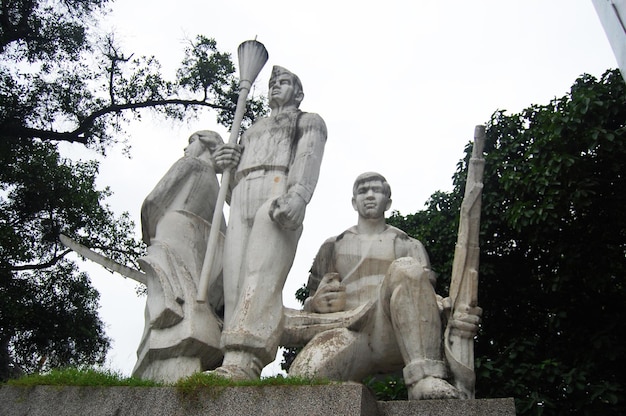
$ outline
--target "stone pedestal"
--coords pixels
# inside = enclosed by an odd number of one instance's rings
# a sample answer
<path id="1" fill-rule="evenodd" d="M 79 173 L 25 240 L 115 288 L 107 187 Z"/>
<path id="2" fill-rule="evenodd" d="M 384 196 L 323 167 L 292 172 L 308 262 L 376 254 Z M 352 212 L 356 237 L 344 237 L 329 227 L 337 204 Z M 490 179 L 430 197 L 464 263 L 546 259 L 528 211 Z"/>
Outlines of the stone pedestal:
<path id="1" fill-rule="evenodd" d="M 261 415 L 326 416 L 330 415 L 351 416 L 456 416 L 460 415 L 477 416 L 515 416 L 514 399 L 464 400 L 441 400 L 406 402 L 376 402 L 370 391 L 360 384 L 341 384 L 337 385 L 250 387 L 222 388 L 205 388 L 192 392 L 182 392 L 172 387 L 151 388 L 147 387 L 70 387 L 56 386 L 18 387 L 0 386 L 0 415 L 40 416 L 48 415 L 63 416 L 86 415 L 97 416 L 192 416 L 209 415 L 232 416 Z"/>

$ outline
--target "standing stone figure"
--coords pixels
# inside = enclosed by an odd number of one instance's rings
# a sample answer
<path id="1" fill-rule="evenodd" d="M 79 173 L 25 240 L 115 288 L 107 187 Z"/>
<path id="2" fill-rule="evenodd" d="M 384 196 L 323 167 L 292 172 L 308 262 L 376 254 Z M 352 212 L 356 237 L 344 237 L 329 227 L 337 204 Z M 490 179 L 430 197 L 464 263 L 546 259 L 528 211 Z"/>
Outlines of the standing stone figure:
<path id="1" fill-rule="evenodd" d="M 325 123 L 317 114 L 301 112 L 299 106 L 304 96 L 301 82 L 296 75 L 281 67 L 274 66 L 269 83 L 269 104 L 272 115 L 256 122 L 242 136 L 240 145 L 224 144 L 215 154 L 216 163 L 221 170 L 235 168 L 228 225 L 225 242 L 223 263 L 225 319 L 221 342 L 224 357 L 223 364 L 212 373 L 232 379 L 249 379 L 258 378 L 263 367 L 275 358 L 281 335 L 284 318 L 283 313 L 282 290 L 288 273 L 292 265 L 302 229 L 306 206 L 310 201 L 317 182 L 327 135 Z"/>
<path id="2" fill-rule="evenodd" d="M 442 314 L 446 301 L 434 293 L 435 275 L 431 270 L 428 256 L 422 244 L 399 229 L 386 224 L 384 214 L 391 206 L 391 189 L 385 178 L 378 173 L 368 172 L 359 176 L 354 183 L 352 205 L 358 213 L 358 223 L 339 235 L 328 239 L 319 250 L 310 273 L 308 285 L 310 296 L 306 299 L 304 308 L 310 322 L 316 321 L 315 314 L 328 319 L 317 319 L 322 329 L 306 345 L 296 358 L 290 369 L 290 375 L 359 381 L 371 374 L 392 372 L 402 369 L 411 400 L 426 399 L 462 398 L 461 392 L 448 382 L 450 378 L 442 352 Z M 453 324 L 475 335 L 481 312 L 480 308 L 472 308 L 470 314 L 454 318 Z M 332 328 L 332 320 L 343 325 Z M 301 329 L 307 331 L 305 324 Z"/>
<path id="3" fill-rule="evenodd" d="M 183 157 L 176 161 L 143 202 L 141 216 L 143 240 L 148 246 L 146 256 L 139 259 L 147 287 L 146 322 L 144 333 L 138 351 L 138 360 L 132 375 L 138 377 L 166 381 L 175 381 L 182 377 L 219 365 L 222 356 L 219 347 L 223 295 L 220 275 L 209 289 L 209 302 L 204 304 L 195 302 L 202 265 L 219 187 L 212 155 L 223 142 L 219 134 L 212 131 L 199 131 L 191 135 Z M 225 220 L 215 225 L 225 232 Z M 220 261 L 215 265 L 218 276 L 222 265 Z M 220 246 L 220 252 L 223 245 L 223 237 Z"/>

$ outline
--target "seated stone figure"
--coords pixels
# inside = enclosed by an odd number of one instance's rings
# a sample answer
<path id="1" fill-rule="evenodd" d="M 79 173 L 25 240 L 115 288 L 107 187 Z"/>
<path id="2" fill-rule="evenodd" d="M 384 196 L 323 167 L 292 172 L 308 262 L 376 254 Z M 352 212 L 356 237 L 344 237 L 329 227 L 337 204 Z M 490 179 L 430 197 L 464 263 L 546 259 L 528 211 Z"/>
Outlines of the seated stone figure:
<path id="1" fill-rule="evenodd" d="M 138 377 L 166 381 L 173 381 L 196 372 L 214 368 L 221 362 L 222 356 L 219 346 L 223 312 L 222 263 L 216 261 L 209 290 L 209 303 L 201 304 L 195 301 L 199 279 L 219 187 L 212 155 L 217 147 L 224 144 L 219 134 L 212 131 L 199 131 L 191 135 L 183 157 L 175 162 L 146 198 L 141 208 L 141 218 L 143 239 L 148 246 L 146 255 L 138 260 L 146 276 L 147 293 L 145 330 L 138 351 L 138 361 L 132 374 Z M 217 225 L 225 232 L 225 221 Z M 223 246 L 223 240 L 219 247 L 220 253 Z"/>
<path id="2" fill-rule="evenodd" d="M 402 370 L 410 399 L 464 398 L 463 394 L 449 383 L 450 378 L 442 351 L 442 316 L 444 300 L 434 291 L 435 275 L 431 270 L 428 256 L 422 244 L 399 229 L 386 224 L 384 214 L 391 206 L 391 190 L 385 178 L 381 174 L 369 172 L 359 176 L 354 183 L 352 205 L 358 213 L 358 223 L 339 235 L 328 239 L 321 247 L 315 259 L 308 282 L 310 296 L 305 301 L 304 311 L 299 315 L 287 311 L 288 320 L 295 323 L 290 327 L 301 339 L 313 336 L 296 358 L 290 369 L 289 375 L 359 381 L 368 375 Z M 475 335 L 481 310 L 474 307 L 458 326 Z M 291 339 L 288 332 L 283 338 Z M 311 334 L 311 327 L 317 334 Z M 299 329 L 292 329 L 299 324 Z"/>

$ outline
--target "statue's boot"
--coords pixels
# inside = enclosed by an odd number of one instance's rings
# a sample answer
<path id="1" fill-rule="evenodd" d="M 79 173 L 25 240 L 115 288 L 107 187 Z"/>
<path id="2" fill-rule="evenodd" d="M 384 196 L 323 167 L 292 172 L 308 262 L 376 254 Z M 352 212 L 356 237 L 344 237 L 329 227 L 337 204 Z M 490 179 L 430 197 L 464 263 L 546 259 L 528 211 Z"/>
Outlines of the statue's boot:
<path id="1" fill-rule="evenodd" d="M 239 381 L 254 380 L 259 378 L 263 366 L 261 360 L 249 352 L 241 351 L 226 351 L 222 365 L 214 370 L 205 372 L 205 374 L 213 375 L 235 381 Z"/>
<path id="2" fill-rule="evenodd" d="M 425 359 L 421 359 L 412 362 L 405 366 L 403 370 L 404 379 L 407 386 L 409 400 L 442 399 L 458 399 L 463 398 L 463 394 L 443 378 L 447 375 L 444 361 Z"/>
<path id="3" fill-rule="evenodd" d="M 408 387 L 408 394 L 409 400 L 419 400 L 442 399 L 459 399 L 464 397 L 459 390 L 446 381 L 440 378 L 429 376 L 422 379 L 418 382 Z"/>

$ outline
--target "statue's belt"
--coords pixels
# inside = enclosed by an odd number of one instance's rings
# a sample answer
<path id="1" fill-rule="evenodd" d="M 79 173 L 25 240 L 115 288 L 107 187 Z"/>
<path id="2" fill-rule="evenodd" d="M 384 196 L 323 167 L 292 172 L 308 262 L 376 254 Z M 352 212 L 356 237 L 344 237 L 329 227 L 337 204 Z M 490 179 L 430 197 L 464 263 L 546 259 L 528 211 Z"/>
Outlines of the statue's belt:
<path id="1" fill-rule="evenodd" d="M 253 173 L 263 173 L 273 171 L 277 171 L 285 174 L 285 175 L 289 172 L 289 168 L 285 166 L 271 165 L 260 165 L 252 167 L 243 169 L 236 172 L 234 178 L 234 182 L 233 189 L 239 182 L 239 181 L 245 178 L 249 175 Z"/>

